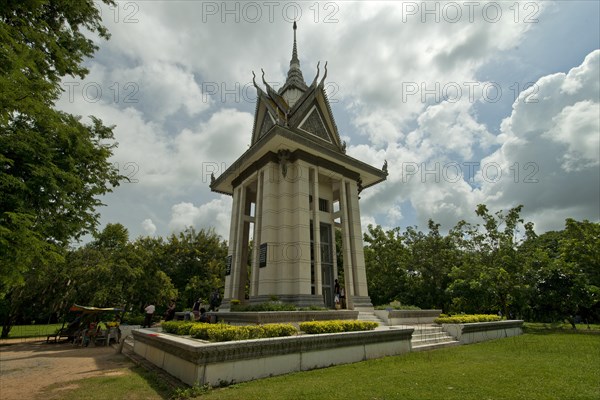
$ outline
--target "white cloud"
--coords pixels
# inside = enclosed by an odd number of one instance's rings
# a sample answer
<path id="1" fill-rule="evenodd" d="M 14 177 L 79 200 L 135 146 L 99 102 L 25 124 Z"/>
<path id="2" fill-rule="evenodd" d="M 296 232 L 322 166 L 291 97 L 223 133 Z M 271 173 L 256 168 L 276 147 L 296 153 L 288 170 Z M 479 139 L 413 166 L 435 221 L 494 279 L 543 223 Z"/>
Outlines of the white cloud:
<path id="1" fill-rule="evenodd" d="M 190 226 L 194 227 L 198 229 L 205 228 L 214 227 L 217 234 L 221 235 L 223 239 L 228 240 L 229 236 L 229 231 L 231 207 L 231 198 L 223 195 L 221 197 L 204 204 L 197 206 L 188 202 L 183 202 L 172 206 L 171 213 L 171 219 L 169 223 L 169 227 L 171 231 L 180 231 Z"/>
<path id="2" fill-rule="evenodd" d="M 587 101 L 578 102 L 573 105 L 567 106 L 557 115 L 553 118 L 554 126 L 544 135 L 552 140 L 565 144 L 567 146 L 567 150 L 563 157 L 562 167 L 567 171 L 579 170 L 600 165 L 600 161 L 599 157 L 600 153 L 600 104 L 589 100 Z"/>
<path id="3" fill-rule="evenodd" d="M 152 220 L 153 219 L 144 219 L 146 220 L 142 221 L 142 227 L 145 233 L 150 236 L 154 235 L 156 231 L 156 227 Z"/>
<path id="4" fill-rule="evenodd" d="M 493 23 L 481 12 L 486 3 L 476 4 L 471 22 L 466 3 L 452 2 L 463 10 L 458 22 L 447 22 L 444 15 L 423 14 L 423 7 L 448 7 L 445 2 L 342 2 L 326 9 L 319 3 L 319 15 L 313 3 L 299 3 L 303 10 L 298 29 L 298 49 L 305 80 L 311 83 L 318 61 L 328 61 L 328 93 L 340 103 L 332 103 L 341 136 L 349 143 L 348 154 L 377 168 L 388 160 L 389 180 L 361 193 L 361 222 L 425 225 L 429 217 L 447 227 L 472 216 L 477 203 L 488 203 L 492 207 L 509 207 L 523 202 L 526 212 L 552 228 L 567 215 L 576 218 L 598 215 L 591 207 L 598 198 L 598 51 L 566 74 L 547 69 L 539 79 L 507 71 L 481 72 L 485 67 L 503 61 L 505 66 L 521 63 L 519 49 L 537 31 L 540 38 L 553 29 L 544 13 L 553 3 L 532 1 L 516 16 L 513 2 L 490 2 L 489 13 L 497 5 L 502 7 L 502 17 Z M 231 199 L 209 192 L 210 171 L 218 175 L 246 150 L 250 142 L 254 105 L 254 89 L 239 93 L 251 80 L 251 72 L 264 68 L 268 82 L 284 82 L 291 54 L 292 24 L 281 17 L 282 5 L 275 8 L 274 21 L 267 21 L 268 13 L 256 24 L 243 20 L 234 23 L 235 16 L 205 15 L 205 2 L 155 2 L 118 3 L 119 13 L 104 7 L 103 16 L 113 39 L 102 43 L 96 58 L 88 62 L 91 73 L 73 92 L 74 102 L 63 95 L 59 107 L 75 114 L 100 116 L 107 125 L 116 124 L 115 135 L 119 145 L 113 158 L 122 172 L 138 182 L 122 185 L 108 198 L 109 207 L 101 210 L 104 219 L 128 224 L 132 234 L 145 232 L 139 222 L 150 217 L 158 235 L 190 225 L 201 227 L 214 226 L 227 239 Z M 514 82 L 538 81 L 528 90 L 522 92 L 511 110 L 506 110 L 490 125 L 477 106 L 489 101 L 482 88 L 503 73 Z M 465 171 L 473 165 L 477 163 L 491 173 L 498 164 L 503 172 L 498 182 L 476 169 L 474 182 L 447 179 L 453 164 Z M 82 88 L 87 83 L 97 83 L 103 91 L 100 99 L 85 98 Z M 523 23 L 525 16 L 539 17 L 539 23 Z M 575 21 L 561 21 L 557 10 L 557 23 L 577 25 Z M 407 13 L 409 4 L 418 7 L 415 14 Z M 525 184 L 523 180 L 536 178 L 538 183 Z M 564 65 L 576 65 L 573 56 Z M 324 23 L 327 15 L 338 20 Z M 505 96 L 512 88 L 502 87 Z M 461 88 L 458 98 L 452 90 Z"/>
<path id="5" fill-rule="evenodd" d="M 180 65 L 170 62 L 156 61 L 126 69 L 117 69 L 112 72 L 113 79 L 117 78 L 119 83 L 124 81 L 122 90 L 123 101 L 127 101 L 126 95 L 130 96 L 130 101 L 135 101 L 135 106 L 140 108 L 155 121 L 161 121 L 183 109 L 190 116 L 194 116 L 208 109 L 211 99 L 207 96 L 203 96 L 201 88 L 195 80 L 194 74 Z"/>
<path id="6" fill-rule="evenodd" d="M 535 85 L 539 101 L 535 103 L 524 102 L 522 95 L 515 103 L 512 114 L 502 124 L 502 147 L 484 159 L 482 163 L 499 165 L 502 169 L 502 178 L 497 182 L 486 182 L 481 180 L 482 188 L 489 205 L 499 208 L 525 204 L 524 214 L 535 219 L 542 230 L 553 229 L 562 229 L 566 218 L 599 220 L 600 149 L 599 145 L 600 125 L 600 103 L 598 98 L 600 69 L 600 51 L 596 50 L 588 55 L 581 65 L 564 74 L 555 74 L 540 78 Z M 568 92 L 564 90 L 566 85 L 570 88 Z M 582 84 L 573 85 L 576 80 Z"/>

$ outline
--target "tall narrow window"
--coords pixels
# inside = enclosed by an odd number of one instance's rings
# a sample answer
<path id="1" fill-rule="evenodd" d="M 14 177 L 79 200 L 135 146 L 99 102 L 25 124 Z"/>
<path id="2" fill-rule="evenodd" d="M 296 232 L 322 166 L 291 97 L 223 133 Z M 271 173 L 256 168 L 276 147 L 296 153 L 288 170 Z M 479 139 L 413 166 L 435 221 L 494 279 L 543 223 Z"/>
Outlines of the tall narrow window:
<path id="1" fill-rule="evenodd" d="M 328 200 L 320 198 L 319 199 L 319 210 L 325 212 L 329 212 L 329 204 Z"/>

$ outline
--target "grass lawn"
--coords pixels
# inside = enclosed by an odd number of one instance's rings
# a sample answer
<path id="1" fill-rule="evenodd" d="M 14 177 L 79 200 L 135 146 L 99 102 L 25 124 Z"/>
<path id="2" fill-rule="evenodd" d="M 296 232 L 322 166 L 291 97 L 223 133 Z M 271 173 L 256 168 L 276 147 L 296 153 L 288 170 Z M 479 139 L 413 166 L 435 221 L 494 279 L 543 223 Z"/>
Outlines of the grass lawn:
<path id="1" fill-rule="evenodd" d="M 82 399 L 91 400 L 115 400 L 119 399 L 136 400 L 154 400 L 169 399 L 171 396 L 171 388 L 153 373 L 148 371 L 141 367 L 134 366 L 120 370 L 118 375 L 114 375 L 90 378 L 67 383 L 51 385 L 45 389 L 40 398 L 47 400 L 78 400 Z"/>
<path id="2" fill-rule="evenodd" d="M 56 330 L 62 328 L 62 323 L 56 323 L 58 324 L 38 325 L 16 325 L 12 327 L 9 333 L 8 338 L 17 338 L 40 337 L 45 337 L 56 332 Z"/>
<path id="3" fill-rule="evenodd" d="M 292 374 L 233 385 L 227 388 L 210 390 L 198 398 L 205 399 L 261 399 L 328 399 L 342 398 L 353 399 L 441 399 L 445 400 L 518 399 L 600 399 L 600 334 L 573 334 L 569 332 L 546 331 L 482 343 L 427 352 L 415 353 L 358 363 Z M 139 377 L 127 375 L 77 381 L 77 389 L 61 391 L 63 399 L 149 399 L 170 398 L 158 388 L 157 379 L 138 371 Z"/>
<path id="4" fill-rule="evenodd" d="M 572 325 L 566 322 L 550 323 L 524 322 L 525 332 L 543 332 L 554 331 L 558 332 L 565 331 L 582 333 L 586 333 L 591 332 L 600 333 L 600 324 L 576 324 L 576 330 L 573 330 Z"/>
<path id="5" fill-rule="evenodd" d="M 253 382 L 238 384 L 228 388 L 210 391 L 202 399 L 330 399 L 335 398 L 370 399 L 438 399 L 451 400 L 478 399 L 599 399 L 600 393 L 600 335 L 546 334 L 529 334 L 477 344 L 400 356 L 271 378 Z"/>

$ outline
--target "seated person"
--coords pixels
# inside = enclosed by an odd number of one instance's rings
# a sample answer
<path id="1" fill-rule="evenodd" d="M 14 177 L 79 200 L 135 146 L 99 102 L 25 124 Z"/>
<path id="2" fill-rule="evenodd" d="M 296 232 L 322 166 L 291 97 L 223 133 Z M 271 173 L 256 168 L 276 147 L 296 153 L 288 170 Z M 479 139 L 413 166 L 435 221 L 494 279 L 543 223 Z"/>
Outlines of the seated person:
<path id="1" fill-rule="evenodd" d="M 83 334 L 83 344 L 86 348 L 89 345 L 90 341 L 94 341 L 98 333 L 98 324 L 96 320 L 92 320 L 94 321 L 91 321 L 87 329 Z"/>
<path id="2" fill-rule="evenodd" d="M 210 318 L 206 313 L 206 309 L 204 308 L 200 308 L 200 314 L 199 321 L 201 322 L 210 323 Z"/>

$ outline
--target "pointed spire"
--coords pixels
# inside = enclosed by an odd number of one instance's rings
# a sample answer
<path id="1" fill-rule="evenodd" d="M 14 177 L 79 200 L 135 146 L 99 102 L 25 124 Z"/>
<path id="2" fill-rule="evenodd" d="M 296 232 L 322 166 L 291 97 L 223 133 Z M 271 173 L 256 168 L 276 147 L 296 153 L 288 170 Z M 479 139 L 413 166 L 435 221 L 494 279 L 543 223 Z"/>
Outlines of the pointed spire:
<path id="1" fill-rule="evenodd" d="M 306 90 L 307 86 L 304 80 L 300 66 L 300 62 L 298 56 L 296 35 L 297 25 L 295 20 L 293 25 L 294 37 L 293 44 L 292 57 L 290 63 L 290 70 L 289 68 L 287 79 L 284 87 L 294 86 L 302 90 Z"/>
<path id="2" fill-rule="evenodd" d="M 292 58 L 290 62 L 290 68 L 293 64 L 297 64 L 299 68 L 299 61 L 297 53 L 297 45 L 296 34 L 297 26 L 296 21 L 294 21 L 293 26 L 293 32 L 294 30 L 293 37 L 294 35 L 293 45 Z"/>

